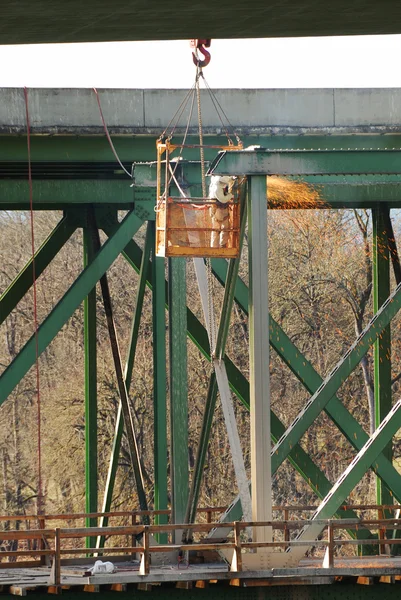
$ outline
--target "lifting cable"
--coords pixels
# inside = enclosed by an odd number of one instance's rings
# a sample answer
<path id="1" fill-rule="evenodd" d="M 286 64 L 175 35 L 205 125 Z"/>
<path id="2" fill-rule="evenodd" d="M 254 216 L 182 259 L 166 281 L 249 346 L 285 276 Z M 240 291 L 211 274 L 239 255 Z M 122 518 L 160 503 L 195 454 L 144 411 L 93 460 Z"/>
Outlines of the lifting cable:
<path id="1" fill-rule="evenodd" d="M 38 324 L 37 307 L 37 292 L 36 279 L 35 248 L 34 225 L 33 196 L 32 170 L 31 161 L 31 146 L 30 123 L 28 101 L 28 90 L 24 86 L 24 92 L 26 119 L 27 141 L 28 174 L 29 192 L 30 217 L 32 268 L 33 292 L 33 308 L 34 326 L 35 348 L 36 381 L 37 403 L 37 465 L 38 479 L 37 510 L 38 514 L 43 514 L 44 503 L 42 481 L 41 438 L 41 406 L 40 383 L 39 356 Z"/>

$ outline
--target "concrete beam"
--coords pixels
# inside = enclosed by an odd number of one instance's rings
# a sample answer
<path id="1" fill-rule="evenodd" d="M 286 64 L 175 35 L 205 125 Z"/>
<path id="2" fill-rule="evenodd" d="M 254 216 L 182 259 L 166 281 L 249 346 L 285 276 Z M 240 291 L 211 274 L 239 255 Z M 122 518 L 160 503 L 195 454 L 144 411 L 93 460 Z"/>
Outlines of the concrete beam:
<path id="1" fill-rule="evenodd" d="M 401 89 L 302 89 L 250 90 L 228 89 L 215 91 L 216 97 L 224 108 L 233 126 L 242 134 L 309 134 L 392 133 L 399 134 L 401 123 Z M 170 120 L 186 94 L 186 90 L 118 90 L 107 89 L 98 91 L 107 125 L 112 133 L 124 135 L 158 135 Z M 31 125 L 33 133 L 66 134 L 103 134 L 103 128 L 95 95 L 92 89 L 40 89 L 29 89 L 29 101 Z M 23 88 L 0 88 L 0 133 L 5 134 L 26 132 Z M 221 132 L 221 123 L 207 93 L 203 93 L 203 118 L 205 133 L 214 134 Z M 194 117 L 191 132 L 195 132 L 196 126 Z M 185 128 L 185 119 L 181 126 Z"/>

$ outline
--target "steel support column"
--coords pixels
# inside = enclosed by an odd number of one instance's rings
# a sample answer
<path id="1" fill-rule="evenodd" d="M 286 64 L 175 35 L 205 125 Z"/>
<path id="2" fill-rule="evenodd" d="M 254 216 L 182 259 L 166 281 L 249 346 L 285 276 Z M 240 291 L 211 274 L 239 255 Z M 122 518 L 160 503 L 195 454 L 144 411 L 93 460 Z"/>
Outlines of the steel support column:
<path id="1" fill-rule="evenodd" d="M 166 388 L 166 328 L 165 305 L 165 263 L 164 258 L 156 257 L 154 251 L 155 245 L 153 241 L 152 272 L 152 281 L 153 337 L 153 354 L 154 406 L 154 510 L 162 510 L 167 509 L 168 505 L 167 467 L 168 463 L 167 450 L 167 416 L 166 403 L 167 399 Z M 160 515 L 155 521 L 160 524 L 167 522 L 167 515 Z M 159 538 L 160 542 L 166 541 L 166 534 L 161 534 Z M 152 222 L 153 239 L 155 236 L 155 223 Z"/>
<path id="2" fill-rule="evenodd" d="M 153 241 L 150 222 L 148 223 L 141 262 L 139 272 L 139 281 L 133 318 L 132 323 L 129 347 L 124 373 L 125 382 L 126 388 L 129 394 L 131 384 L 137 344 L 147 278 L 151 248 Z M 121 446 L 124 424 L 124 420 L 121 401 L 120 400 L 117 412 L 114 435 L 107 477 L 102 506 L 102 512 L 106 513 L 110 512 Z M 105 537 L 99 536 L 97 539 L 97 547 L 104 547 Z M 108 517 L 101 517 L 100 522 L 100 527 L 106 527 L 108 524 Z"/>
<path id="3" fill-rule="evenodd" d="M 98 479 L 97 408 L 97 347 L 96 306 L 96 284 L 84 300 L 84 332 L 85 374 L 85 508 L 87 513 L 96 513 L 98 509 Z M 85 226 L 83 230 L 84 268 L 91 264 L 95 254 L 91 232 Z M 97 518 L 86 518 L 86 527 L 97 527 Z M 95 540 L 89 537 L 85 539 L 87 547 L 93 547 Z"/>
<path id="4" fill-rule="evenodd" d="M 248 201 L 249 276 L 250 285 L 249 294 L 249 317 L 250 391 L 251 437 L 252 516 L 254 521 L 270 521 L 272 516 L 271 463 L 270 454 L 271 450 L 269 351 L 268 277 L 267 260 L 267 221 L 266 176 L 259 176 L 250 178 Z M 269 531 L 255 530 L 256 540 L 268 538 Z"/>
<path id="5" fill-rule="evenodd" d="M 382 206 L 372 210 L 373 232 L 373 307 L 375 314 L 390 295 L 390 270 L 389 249 L 386 223 L 389 218 L 389 208 Z M 392 403 L 391 364 L 391 328 L 389 323 L 376 340 L 374 346 L 374 387 L 375 409 L 375 427 L 377 428 L 391 409 Z M 378 504 L 391 504 L 393 500 L 389 490 L 383 486 L 381 479 L 377 477 L 376 488 L 376 500 Z M 392 459 L 392 441 L 383 449 L 383 454 L 391 463 Z"/>
<path id="6" fill-rule="evenodd" d="M 168 262 L 169 310 L 169 345 L 170 367 L 170 459 L 172 523 L 184 523 L 189 491 L 188 446 L 188 393 L 187 370 L 187 323 L 186 278 L 186 258 L 170 258 Z M 181 534 L 176 532 L 175 544 L 181 542 Z"/>

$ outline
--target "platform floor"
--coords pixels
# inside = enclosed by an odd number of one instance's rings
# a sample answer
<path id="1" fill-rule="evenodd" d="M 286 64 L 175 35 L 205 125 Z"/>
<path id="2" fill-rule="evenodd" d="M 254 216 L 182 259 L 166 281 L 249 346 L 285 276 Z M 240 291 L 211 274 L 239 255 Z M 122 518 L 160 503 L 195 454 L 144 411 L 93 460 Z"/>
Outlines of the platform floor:
<path id="1" fill-rule="evenodd" d="M 113 562 L 117 572 L 110 574 L 89 575 L 88 571 L 95 561 L 85 564 L 73 564 L 63 565 L 61 571 L 61 585 L 67 589 L 72 588 L 80 589 L 90 587 L 90 591 L 100 591 L 102 586 L 125 586 L 129 584 L 153 584 L 208 581 L 236 581 L 238 585 L 267 585 L 298 584 L 303 583 L 330 584 L 342 577 L 391 577 L 395 580 L 401 580 L 401 557 L 374 556 L 355 558 L 335 558 L 334 568 L 323 568 L 321 558 L 309 558 L 302 560 L 297 568 L 275 569 L 256 571 L 230 572 L 228 564 L 222 563 L 214 563 L 192 564 L 187 567 L 176 565 L 152 566 L 148 576 L 139 575 L 139 561 Z M 27 568 L 7 567 L 5 563 L 0 563 L 0 590 L 16 595 L 26 595 L 30 590 L 52 587 L 52 576 L 50 567 L 39 566 Z"/>

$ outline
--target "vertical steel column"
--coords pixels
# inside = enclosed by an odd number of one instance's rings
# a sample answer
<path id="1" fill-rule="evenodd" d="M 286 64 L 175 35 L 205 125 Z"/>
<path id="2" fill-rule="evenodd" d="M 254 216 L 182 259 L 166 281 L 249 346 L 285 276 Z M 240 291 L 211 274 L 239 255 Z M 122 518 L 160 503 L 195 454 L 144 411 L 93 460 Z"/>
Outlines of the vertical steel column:
<path id="1" fill-rule="evenodd" d="M 132 324 L 130 341 L 124 373 L 125 382 L 128 394 L 130 390 L 137 344 L 145 291 L 149 267 L 149 263 L 153 238 L 150 223 L 148 223 L 139 272 L 139 280 Z M 102 512 L 110 512 L 120 453 L 124 424 L 124 419 L 121 400 L 118 407 L 113 441 L 107 477 L 102 505 Z M 105 540 L 104 536 L 99 536 L 97 540 L 97 547 L 103 547 Z M 108 517 L 101 517 L 100 522 L 100 527 L 106 527 L 108 524 Z"/>
<path id="2" fill-rule="evenodd" d="M 389 218 L 389 209 L 384 206 L 372 209 L 373 231 L 373 307 L 375 314 L 390 295 L 390 270 L 389 249 L 386 224 Z M 391 409 L 392 405 L 391 366 L 391 327 L 389 323 L 383 330 L 381 334 L 377 339 L 374 346 L 374 386 L 375 408 L 375 424 L 377 428 Z M 392 496 L 379 477 L 376 478 L 376 496 L 378 504 L 393 504 Z M 384 449 L 383 454 L 388 460 L 392 461 L 392 446 L 390 442 Z"/>
<path id="3" fill-rule="evenodd" d="M 97 352 L 96 303 L 96 284 L 84 300 L 84 350 L 85 372 L 85 490 L 85 509 L 87 513 L 98 512 L 98 502 L 97 427 Z M 85 226 L 83 232 L 84 264 L 85 269 L 92 261 L 95 253 L 91 234 Z M 97 527 L 97 518 L 86 518 L 86 527 Z M 86 537 L 86 547 L 93 547 L 95 538 Z"/>
<path id="4" fill-rule="evenodd" d="M 250 180 L 250 192 L 248 196 L 249 277 L 249 319 L 250 335 L 249 342 L 250 364 L 250 408 L 251 430 L 251 471 L 252 493 L 252 515 L 254 521 L 269 521 L 272 517 L 271 471 L 270 390 L 269 363 L 269 323 L 268 302 L 267 215 L 266 176 L 252 176 Z M 270 530 L 259 528 L 255 533 L 256 541 L 263 538 L 267 539 L 271 534 Z"/>
<path id="5" fill-rule="evenodd" d="M 169 258 L 168 263 L 169 324 L 170 389 L 170 465 L 172 497 L 171 502 L 173 523 L 184 523 L 189 490 L 188 453 L 188 393 L 187 370 L 187 325 L 186 286 L 186 258 Z M 175 543 L 181 543 L 181 532 L 175 532 Z"/>
<path id="6" fill-rule="evenodd" d="M 165 306 L 165 263 L 164 258 L 155 256 L 155 222 L 152 223 L 153 243 L 152 270 L 152 297 L 153 319 L 153 361 L 154 371 L 153 375 L 154 383 L 154 510 L 167 510 L 168 502 L 167 479 L 167 421 L 166 398 L 166 337 Z M 160 515 L 155 521 L 160 524 L 167 522 L 167 515 Z M 166 534 L 158 536 L 161 543 L 167 542 Z"/>

